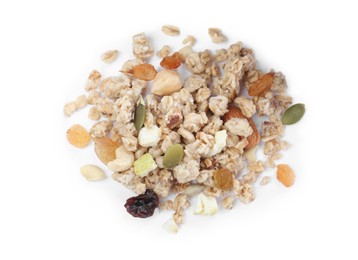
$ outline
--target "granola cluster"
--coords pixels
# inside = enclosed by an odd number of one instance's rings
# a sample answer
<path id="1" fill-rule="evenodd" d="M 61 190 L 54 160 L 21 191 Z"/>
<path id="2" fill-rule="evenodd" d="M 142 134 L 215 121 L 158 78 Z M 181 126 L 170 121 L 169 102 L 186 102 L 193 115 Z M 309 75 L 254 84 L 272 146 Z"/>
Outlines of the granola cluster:
<path id="1" fill-rule="evenodd" d="M 207 49 L 195 51 L 191 48 L 197 40 L 192 36 L 187 36 L 183 42 L 186 46 L 171 55 L 171 46 L 165 45 L 156 54 L 163 59 L 160 66 L 153 63 L 149 72 L 150 59 L 154 54 L 154 50 L 149 39 L 144 32 L 133 36 L 132 42 L 134 59 L 125 61 L 118 75 L 104 77 L 97 70 L 93 70 L 88 77 L 85 89 L 88 93 L 65 105 L 64 112 L 67 117 L 87 105 L 91 105 L 88 116 L 92 120 L 96 121 L 89 133 L 97 148 L 96 152 L 102 161 L 104 155 L 111 160 L 105 164 L 113 173 L 112 178 L 136 193 L 144 194 L 146 190 L 153 190 L 160 198 L 160 210 L 173 210 L 173 217 L 166 225 L 168 229 L 176 231 L 179 224 L 184 223 L 185 209 L 189 207 L 191 198 L 199 193 L 194 214 L 210 215 L 215 214 L 218 208 L 217 203 L 226 209 L 232 209 L 236 199 L 245 205 L 255 200 L 254 184 L 267 167 L 275 167 L 275 161 L 281 157 L 281 151 L 288 147 L 287 142 L 283 141 L 284 127 L 281 121 L 283 114 L 292 103 L 292 98 L 286 93 L 287 87 L 284 75 L 280 72 L 271 71 L 266 73 L 257 68 L 254 53 L 241 42 L 213 51 Z M 227 37 L 218 28 L 209 28 L 209 35 L 214 43 L 222 43 L 227 41 Z M 162 31 L 169 36 L 176 36 L 180 34 L 179 28 L 172 26 L 163 26 Z M 108 63 L 117 58 L 118 51 L 109 51 L 102 54 L 102 59 Z M 261 147 L 266 157 L 265 161 L 256 160 L 256 149 Z M 184 79 L 176 66 L 186 70 L 190 75 Z M 262 185 L 268 184 L 270 177 L 260 178 Z M 151 90 L 147 89 L 149 81 L 153 83 Z M 178 144 L 182 147 L 177 149 L 170 148 Z M 174 199 L 170 199 L 170 194 L 175 194 Z"/>

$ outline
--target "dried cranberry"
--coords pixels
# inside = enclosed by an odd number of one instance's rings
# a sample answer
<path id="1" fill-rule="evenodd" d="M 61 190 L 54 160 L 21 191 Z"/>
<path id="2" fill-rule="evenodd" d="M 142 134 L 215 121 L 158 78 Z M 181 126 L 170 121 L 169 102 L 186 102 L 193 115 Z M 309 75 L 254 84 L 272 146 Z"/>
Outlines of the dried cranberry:
<path id="1" fill-rule="evenodd" d="M 148 189 L 144 194 L 138 195 L 139 196 L 128 198 L 125 205 L 124 205 L 128 213 L 132 215 L 133 217 L 146 218 L 152 216 L 154 213 L 155 207 L 156 209 L 159 205 L 159 198 L 157 194 L 152 190 Z"/>

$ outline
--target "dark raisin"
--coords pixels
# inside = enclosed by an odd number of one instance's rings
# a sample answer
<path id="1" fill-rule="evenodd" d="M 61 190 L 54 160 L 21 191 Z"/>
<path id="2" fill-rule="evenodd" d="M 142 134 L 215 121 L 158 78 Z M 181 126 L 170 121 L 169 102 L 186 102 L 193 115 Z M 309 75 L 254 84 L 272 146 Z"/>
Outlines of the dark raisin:
<path id="1" fill-rule="evenodd" d="M 148 189 L 144 194 L 138 195 L 139 196 L 128 198 L 125 205 L 124 205 L 128 213 L 132 215 L 134 217 L 142 218 L 146 218 L 151 216 L 154 214 L 154 210 L 159 206 L 159 198 L 157 194 L 152 190 Z"/>

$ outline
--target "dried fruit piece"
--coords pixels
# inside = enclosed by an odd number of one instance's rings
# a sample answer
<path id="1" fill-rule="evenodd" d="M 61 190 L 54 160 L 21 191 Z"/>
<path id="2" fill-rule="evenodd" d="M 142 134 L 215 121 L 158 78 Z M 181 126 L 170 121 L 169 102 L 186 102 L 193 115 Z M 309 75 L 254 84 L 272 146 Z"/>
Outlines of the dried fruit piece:
<path id="1" fill-rule="evenodd" d="M 162 96 L 167 95 L 169 95 L 180 90 L 182 86 L 182 82 L 180 74 L 177 71 L 165 69 L 159 72 L 158 72 L 154 80 L 151 88 L 151 92 L 156 95 Z"/>
<path id="2" fill-rule="evenodd" d="M 244 116 L 239 107 L 232 103 L 231 102 L 228 106 L 228 111 L 225 115 L 224 113 L 223 119 L 224 123 L 225 123 L 232 118 L 246 118 L 250 125 L 253 131 L 251 135 L 247 137 L 248 144 L 245 148 L 245 150 L 249 150 L 257 145 L 260 141 L 260 134 L 253 120 Z"/>
<path id="3" fill-rule="evenodd" d="M 251 96 L 259 96 L 265 93 L 271 88 L 273 81 L 275 73 L 273 72 L 269 72 L 271 73 L 267 73 L 264 75 L 257 81 L 251 85 L 248 91 L 248 94 Z"/>
<path id="4" fill-rule="evenodd" d="M 97 166 L 95 165 L 87 164 L 89 165 L 85 165 L 80 168 L 80 171 L 84 178 L 89 181 L 98 181 L 103 179 L 107 177 L 106 176 L 103 170 Z"/>
<path id="5" fill-rule="evenodd" d="M 142 155 L 139 159 L 134 162 L 134 173 L 139 176 L 141 177 L 145 177 L 146 176 L 152 171 L 157 168 L 157 165 L 152 156 L 150 153 L 145 153 L 147 154 Z"/>
<path id="6" fill-rule="evenodd" d="M 305 105 L 301 103 L 300 103 L 293 105 L 284 112 L 282 119 L 282 123 L 285 125 L 291 125 L 297 123 L 303 116 L 305 112 Z"/>
<path id="7" fill-rule="evenodd" d="M 124 205 L 128 213 L 132 215 L 134 217 L 142 218 L 146 218 L 151 216 L 154 214 L 154 210 L 159 206 L 159 198 L 157 194 L 152 190 L 147 189 L 144 194 L 138 195 L 139 196 L 129 198 Z"/>
<path id="8" fill-rule="evenodd" d="M 145 119 L 145 104 L 143 99 L 141 95 L 140 97 L 137 104 L 135 111 L 134 120 L 134 124 L 137 131 L 140 131 L 144 123 Z"/>
<path id="9" fill-rule="evenodd" d="M 287 187 L 291 187 L 294 184 L 295 180 L 295 175 L 292 169 L 286 164 L 280 164 L 278 165 L 277 166 L 277 178 L 283 185 Z"/>
<path id="10" fill-rule="evenodd" d="M 89 134 L 86 129 L 82 126 L 78 124 L 72 126 L 67 130 L 66 135 L 68 142 L 76 147 L 81 148 L 85 147 L 89 144 L 91 139 Z"/>
<path id="11" fill-rule="evenodd" d="M 165 154 L 163 159 L 163 163 L 164 167 L 168 168 L 172 168 L 176 166 L 180 163 L 183 158 L 184 154 L 184 151 L 181 145 L 179 144 L 175 144 L 168 148 Z"/>
<path id="12" fill-rule="evenodd" d="M 165 57 L 164 57 L 160 63 L 160 64 L 163 68 L 170 69 L 176 69 L 181 65 L 180 54 L 178 52 L 174 52 L 172 55 Z"/>
<path id="13" fill-rule="evenodd" d="M 157 75 L 157 71 L 155 70 L 154 66 L 150 64 L 144 63 L 145 64 L 140 64 L 135 66 L 130 70 L 125 73 L 127 73 L 131 74 L 135 77 L 142 80 L 149 81 L 153 80 L 156 76 Z"/>
<path id="14" fill-rule="evenodd" d="M 101 138 L 95 138 L 93 139 L 95 143 L 94 148 L 95 152 L 97 156 L 105 165 L 109 164 L 107 163 L 116 159 L 116 149 L 122 144 L 118 142 L 114 142 L 108 137 L 103 137 Z"/>
<path id="15" fill-rule="evenodd" d="M 214 180 L 214 184 L 216 188 L 227 191 L 232 189 L 233 187 L 233 176 L 231 172 L 227 169 L 226 168 L 222 168 L 217 170 L 216 170 L 213 175 Z"/>

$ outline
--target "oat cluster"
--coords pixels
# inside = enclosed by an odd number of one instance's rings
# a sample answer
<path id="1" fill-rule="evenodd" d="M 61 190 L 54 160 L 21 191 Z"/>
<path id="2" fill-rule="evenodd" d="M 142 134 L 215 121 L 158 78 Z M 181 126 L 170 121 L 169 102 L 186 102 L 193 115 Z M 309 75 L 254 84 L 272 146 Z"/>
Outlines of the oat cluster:
<path id="1" fill-rule="evenodd" d="M 88 117 L 95 122 L 89 131 L 89 135 L 94 142 L 96 154 L 113 173 L 112 178 L 137 194 L 143 194 L 148 190 L 153 190 L 160 198 L 160 210 L 173 210 L 173 217 L 165 223 L 166 230 L 176 233 L 179 224 L 183 223 L 186 209 L 190 204 L 192 197 L 196 197 L 195 214 L 212 215 L 216 213 L 220 204 L 226 209 L 231 209 L 236 201 L 246 204 L 252 202 L 255 198 L 253 185 L 266 168 L 275 167 L 275 161 L 281 157 L 280 151 L 288 147 L 287 142 L 283 141 L 284 127 L 281 121 L 283 114 L 292 103 L 292 98 L 286 93 L 287 87 L 284 75 L 280 72 L 273 71 L 265 72 L 257 68 L 253 50 L 243 46 L 243 42 L 236 42 L 228 47 L 215 50 L 196 50 L 192 48 L 196 40 L 193 36 L 187 36 L 184 40 L 185 46 L 174 53 L 167 44 L 155 53 L 163 59 L 160 64 L 151 64 L 150 60 L 155 52 L 145 32 L 132 37 L 133 59 L 124 62 L 117 75 L 104 77 L 95 69 L 89 75 L 84 89 L 89 93 L 65 105 L 64 113 L 68 116 L 86 105 L 91 105 Z M 209 28 L 209 35 L 214 43 L 226 42 L 227 38 L 219 29 Z M 162 31 L 169 36 L 176 36 L 180 34 L 178 26 L 162 26 Z M 102 54 L 102 59 L 108 63 L 117 58 L 118 51 L 109 51 Z M 263 150 L 267 160 L 261 161 L 256 159 L 257 149 Z M 185 79 L 178 71 L 179 66 L 191 73 Z M 259 181 L 263 185 L 269 182 L 270 178 L 266 176 Z M 169 199 L 170 194 L 175 194 L 173 200 Z M 144 95 L 150 84 L 152 88 Z"/>

